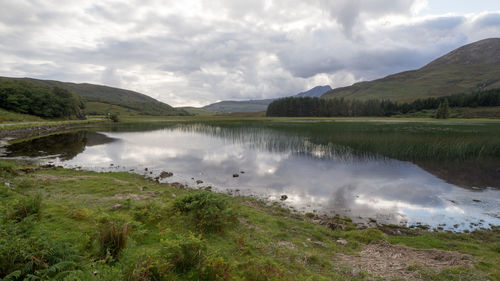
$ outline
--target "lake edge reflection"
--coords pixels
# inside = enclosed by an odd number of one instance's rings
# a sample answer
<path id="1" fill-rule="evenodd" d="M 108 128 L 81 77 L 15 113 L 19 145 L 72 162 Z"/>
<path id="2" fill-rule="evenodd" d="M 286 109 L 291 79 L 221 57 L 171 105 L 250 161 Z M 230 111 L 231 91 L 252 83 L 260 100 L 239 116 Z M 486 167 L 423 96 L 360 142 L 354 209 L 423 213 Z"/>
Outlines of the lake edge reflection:
<path id="1" fill-rule="evenodd" d="M 343 146 L 316 144 L 308 137 L 286 133 L 267 128 L 240 128 L 236 133 L 229 128 L 196 124 L 192 126 L 177 125 L 146 132 L 102 132 L 106 137 L 115 140 L 101 145 L 85 146 L 85 150 L 68 160 L 56 157 L 54 161 L 67 167 L 79 167 L 100 171 L 134 171 L 140 174 L 147 166 L 148 176 L 156 177 L 164 170 L 174 172 L 174 177 L 169 182 L 175 181 L 197 187 L 196 180 L 203 180 L 203 186 L 211 185 L 217 191 L 238 190 L 242 195 L 257 194 L 265 199 L 278 200 L 285 193 L 288 197 L 286 204 L 299 210 L 323 212 L 330 215 L 339 214 L 354 218 L 374 219 L 380 222 L 417 224 L 422 223 L 437 227 L 446 224 L 445 229 L 463 230 L 478 227 L 488 227 L 488 223 L 499 225 L 495 207 L 498 206 L 498 190 L 487 188 L 480 192 L 467 190 L 448 183 L 430 174 L 413 163 L 378 156 L 372 153 L 361 154 Z M 232 175 L 242 172 L 238 177 Z"/>

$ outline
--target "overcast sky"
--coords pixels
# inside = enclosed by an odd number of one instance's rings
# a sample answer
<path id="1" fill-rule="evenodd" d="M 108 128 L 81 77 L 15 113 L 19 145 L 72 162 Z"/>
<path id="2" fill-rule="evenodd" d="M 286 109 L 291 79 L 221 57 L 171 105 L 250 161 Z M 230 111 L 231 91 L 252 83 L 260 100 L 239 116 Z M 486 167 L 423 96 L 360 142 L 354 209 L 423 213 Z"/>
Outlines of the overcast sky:
<path id="1" fill-rule="evenodd" d="M 262 0 L 237 1 L 233 0 L 179 1 L 141 0 L 119 1 L 97 0 L 0 0 L 0 76 L 29 77 L 75 82 L 88 82 L 135 90 L 175 106 L 187 105 L 200 106 L 221 100 L 257 99 L 291 95 L 318 85 L 345 86 L 361 80 L 370 80 L 404 70 L 419 68 L 434 59 L 462 45 L 486 38 L 500 37 L 500 3 L 496 0 Z"/>

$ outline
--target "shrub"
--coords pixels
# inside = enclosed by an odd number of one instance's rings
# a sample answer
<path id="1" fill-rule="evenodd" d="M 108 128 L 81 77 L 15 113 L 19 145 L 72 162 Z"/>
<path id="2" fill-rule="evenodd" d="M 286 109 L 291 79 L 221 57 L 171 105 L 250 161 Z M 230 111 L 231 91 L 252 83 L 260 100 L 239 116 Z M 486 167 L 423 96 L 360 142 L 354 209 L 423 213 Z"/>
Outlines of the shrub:
<path id="1" fill-rule="evenodd" d="M 184 273 L 189 271 L 194 268 L 199 268 L 205 257 L 206 247 L 205 243 L 200 236 L 195 236 L 191 234 L 189 235 L 182 235 L 178 236 L 174 239 L 162 240 L 161 243 L 162 246 L 159 253 L 161 258 L 168 262 L 172 271 L 179 273 Z"/>
<path id="2" fill-rule="evenodd" d="M 231 264 L 227 262 L 221 257 L 209 257 L 204 263 L 200 271 L 199 279 L 207 281 L 219 281 L 230 280 L 234 279 L 231 276 L 232 268 Z"/>
<path id="3" fill-rule="evenodd" d="M 132 281 L 155 281 L 168 280 L 169 273 L 168 266 L 165 261 L 160 259 L 157 255 L 145 254 L 134 259 L 134 263 L 126 266 L 123 276 L 123 280 Z"/>
<path id="4" fill-rule="evenodd" d="M 8 162 L 0 161 L 0 177 L 3 178 L 8 178 L 12 176 L 17 175 L 17 171 L 16 173 L 14 164 Z"/>
<path id="5" fill-rule="evenodd" d="M 73 247 L 67 243 L 51 239 L 49 233 L 44 233 L 32 232 L 33 221 L 27 219 L 20 222 L 5 221 L 0 224 L 0 279 L 7 280 L 55 280 L 77 267 L 76 263 L 81 257 L 77 256 Z"/>
<path id="6" fill-rule="evenodd" d="M 165 212 L 163 207 L 159 204 L 153 201 L 154 202 L 139 202 L 133 207 L 132 212 L 134 219 L 140 222 L 145 223 L 155 223 L 159 221 L 165 217 Z"/>
<path id="7" fill-rule="evenodd" d="M 42 198 L 40 194 L 32 196 L 31 195 L 20 199 L 13 200 L 7 212 L 7 219 L 12 221 L 19 222 L 25 218 L 33 215 L 39 218 L 41 214 L 41 208 Z"/>
<path id="8" fill-rule="evenodd" d="M 283 271 L 273 262 L 269 260 L 264 260 L 254 261 L 252 260 L 240 266 L 242 270 L 243 279 L 249 281 L 269 281 L 286 280 Z"/>
<path id="9" fill-rule="evenodd" d="M 109 115 L 110 120 L 114 122 L 119 122 L 119 118 L 117 114 L 115 113 L 113 113 Z"/>
<path id="10" fill-rule="evenodd" d="M 227 195 L 217 194 L 207 191 L 198 191 L 200 192 L 193 193 L 178 199 L 174 203 L 174 210 L 176 210 L 183 214 L 190 216 L 198 228 L 202 232 L 215 232 L 222 231 L 225 227 L 236 223 L 236 213 L 230 206 Z"/>
<path id="11" fill-rule="evenodd" d="M 114 258 L 117 258 L 119 254 L 126 246 L 128 230 L 128 224 L 120 221 L 107 219 L 101 222 L 99 230 L 99 239 L 100 253 L 103 257 L 109 254 Z"/>

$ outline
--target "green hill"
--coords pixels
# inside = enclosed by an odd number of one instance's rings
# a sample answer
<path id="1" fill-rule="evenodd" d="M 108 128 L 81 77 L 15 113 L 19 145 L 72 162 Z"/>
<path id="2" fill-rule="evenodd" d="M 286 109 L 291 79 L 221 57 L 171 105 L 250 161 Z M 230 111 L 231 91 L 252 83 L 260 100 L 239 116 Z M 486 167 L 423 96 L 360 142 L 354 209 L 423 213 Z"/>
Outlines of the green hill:
<path id="1" fill-rule="evenodd" d="M 419 98 L 436 97 L 487 89 L 500 88 L 500 38 L 491 38 L 463 46 L 437 59 L 417 70 L 403 72 L 380 79 L 368 82 L 360 82 L 348 87 L 337 88 L 324 94 L 321 98 L 333 98 L 338 97 L 353 98 L 362 100 L 375 99 L 390 99 L 396 101 L 412 101 Z"/>
<path id="2" fill-rule="evenodd" d="M 176 107 L 176 109 L 183 110 L 190 114 L 190 115 L 201 116 L 212 116 L 217 114 L 217 112 L 201 108 L 193 107 L 185 106 L 187 107 Z"/>
<path id="3" fill-rule="evenodd" d="M 85 104 L 85 114 L 105 114 L 109 112 L 131 115 L 153 115 L 157 116 L 164 115 L 188 115 L 186 111 L 175 109 L 169 105 L 143 94 L 128 90 L 105 86 L 86 83 L 77 83 L 63 82 L 51 80 L 44 80 L 28 78 L 14 78 L 0 77 L 3 79 L 29 82 L 39 86 L 48 87 L 57 87 L 71 91 L 81 96 Z"/>
<path id="4" fill-rule="evenodd" d="M 201 108 L 217 112 L 233 113 L 236 112 L 262 112 L 267 110 L 268 105 L 276 99 L 251 100 L 237 101 L 223 101 L 215 103 L 203 107 Z M 296 94 L 293 96 L 300 97 L 319 97 L 323 94 L 332 88 L 328 85 L 323 86 L 317 86 L 307 91 Z"/>

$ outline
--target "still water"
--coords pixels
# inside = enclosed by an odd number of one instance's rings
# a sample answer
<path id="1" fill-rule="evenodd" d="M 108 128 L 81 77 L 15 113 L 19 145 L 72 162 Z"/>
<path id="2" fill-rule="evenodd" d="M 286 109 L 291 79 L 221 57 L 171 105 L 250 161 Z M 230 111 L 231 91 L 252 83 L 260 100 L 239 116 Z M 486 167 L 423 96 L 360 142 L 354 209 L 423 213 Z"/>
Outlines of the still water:
<path id="1" fill-rule="evenodd" d="M 383 134 L 384 143 L 390 140 L 387 151 L 381 148 L 384 144 L 380 142 L 379 153 L 365 145 L 366 150 L 360 149 L 363 141 L 372 143 L 381 140 L 368 138 L 374 131 L 357 129 L 345 130 L 338 128 L 330 130 L 323 124 L 304 125 L 283 123 L 278 125 L 178 123 L 145 127 L 116 127 L 59 134 L 10 145 L 6 148 L 5 157 L 16 158 L 22 157 L 69 167 L 100 171 L 131 171 L 153 177 L 158 176 L 163 170 L 175 174 L 164 181 L 177 182 L 199 188 L 210 186 L 215 190 L 234 194 L 249 195 L 279 201 L 282 195 L 288 196 L 283 203 L 299 211 L 346 216 L 360 222 L 366 222 L 373 219 L 380 223 L 411 225 L 421 224 L 459 231 L 496 225 L 500 225 L 500 164 L 495 157 L 474 163 L 462 158 L 452 161 L 432 161 L 432 157 L 405 154 L 397 159 L 386 156 L 391 155 L 391 148 L 409 147 L 414 141 L 409 131 L 402 126 L 384 132 L 377 128 L 377 135 Z M 448 134 L 438 136 L 441 142 L 448 137 L 453 140 L 457 137 Z M 464 142 L 470 146 L 480 141 L 476 131 L 474 143 Z M 295 130 L 294 126 L 303 126 L 304 130 Z M 404 139 L 412 139 L 410 143 L 402 143 Z M 417 140 L 423 144 L 432 140 Z M 319 126 L 316 131 L 310 129 L 315 126 Z M 465 136 L 467 130 L 459 133 Z M 447 142 L 446 147 L 454 145 Z"/>

